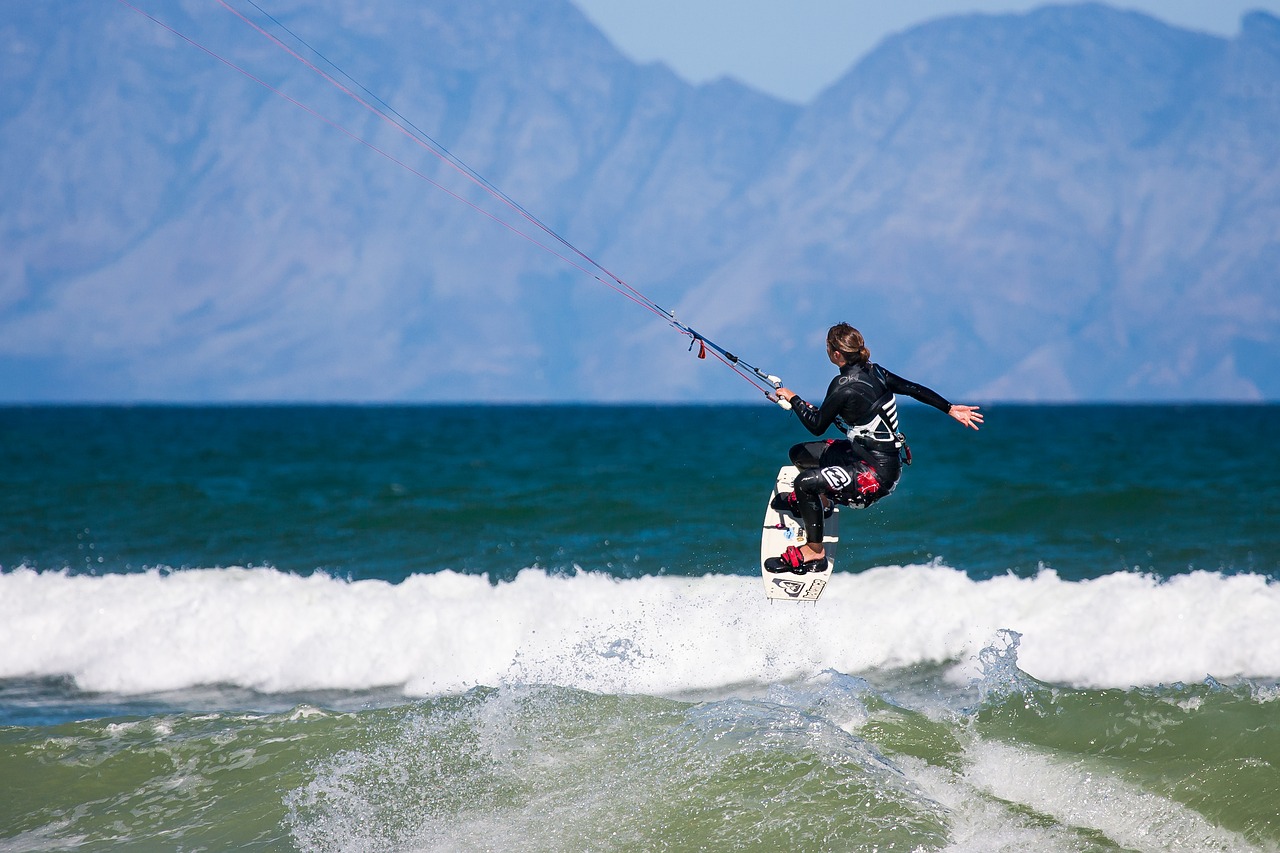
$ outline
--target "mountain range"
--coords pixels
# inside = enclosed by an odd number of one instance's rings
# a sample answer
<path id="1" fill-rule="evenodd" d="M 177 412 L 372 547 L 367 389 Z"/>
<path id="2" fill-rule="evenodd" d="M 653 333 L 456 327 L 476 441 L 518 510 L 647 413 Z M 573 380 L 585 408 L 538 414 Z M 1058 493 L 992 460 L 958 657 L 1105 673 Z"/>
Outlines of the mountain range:
<path id="1" fill-rule="evenodd" d="M 369 110 L 366 89 L 576 247 L 703 334 L 817 401 L 832 373 L 822 347 L 827 326 L 845 320 L 864 331 L 875 360 L 958 401 L 1280 400 L 1280 19 L 1250 12 L 1232 39 L 1178 29 L 1141 14 L 1090 3 L 940 19 L 888 38 L 809 104 L 785 103 L 728 79 L 692 86 L 661 64 L 636 64 L 620 52 L 567 0 L 432 0 L 277 0 L 271 4 L 205 0 L 10 4 L 0 23 L 0 401 L 753 401 L 759 393 L 713 361 L 694 358 L 685 337 L 592 274 L 573 251 L 540 233 L 442 157 Z"/>

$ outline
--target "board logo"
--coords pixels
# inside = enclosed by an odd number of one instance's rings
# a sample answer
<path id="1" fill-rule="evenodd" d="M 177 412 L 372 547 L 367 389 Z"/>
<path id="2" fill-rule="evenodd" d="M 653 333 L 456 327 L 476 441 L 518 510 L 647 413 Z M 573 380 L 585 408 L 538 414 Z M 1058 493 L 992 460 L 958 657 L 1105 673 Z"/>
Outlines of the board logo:
<path id="1" fill-rule="evenodd" d="M 812 582 L 805 599 L 816 601 L 825 587 L 826 581 L 822 579 L 815 579 Z"/>
<path id="2" fill-rule="evenodd" d="M 807 582 L 783 579 L 774 579 L 773 582 L 778 587 L 788 596 L 794 598 L 799 597 L 806 587 Z"/>

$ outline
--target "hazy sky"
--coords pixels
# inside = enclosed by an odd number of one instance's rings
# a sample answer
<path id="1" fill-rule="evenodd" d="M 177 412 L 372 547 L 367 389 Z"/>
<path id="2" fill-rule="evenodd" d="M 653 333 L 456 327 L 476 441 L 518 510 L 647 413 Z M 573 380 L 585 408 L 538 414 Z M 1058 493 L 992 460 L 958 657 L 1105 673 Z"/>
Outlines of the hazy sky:
<path id="1" fill-rule="evenodd" d="M 691 82 L 704 82 L 727 74 L 769 93 L 796 102 L 806 101 L 838 77 L 886 36 L 939 16 L 970 13 L 1024 11 L 1047 3 L 1012 0 L 906 0 L 891 3 L 878 0 L 573 0 L 626 54 L 639 61 L 662 60 Z M 1127 0 L 1109 5 L 1144 12 L 1178 26 L 1229 36 L 1238 33 L 1241 16 L 1250 9 L 1263 9 L 1280 16 L 1280 0 Z"/>

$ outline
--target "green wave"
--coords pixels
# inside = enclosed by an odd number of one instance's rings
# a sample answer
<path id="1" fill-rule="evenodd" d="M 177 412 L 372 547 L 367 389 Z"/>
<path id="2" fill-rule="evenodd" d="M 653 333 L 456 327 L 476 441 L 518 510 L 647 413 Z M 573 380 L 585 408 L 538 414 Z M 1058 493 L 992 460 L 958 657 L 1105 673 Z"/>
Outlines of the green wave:
<path id="1" fill-rule="evenodd" d="M 1276 849 L 1280 842 L 1280 741 L 1275 688 L 1217 683 L 1122 691 L 1071 690 L 1039 684 L 1016 672 L 979 698 L 977 691 L 946 686 L 942 669 L 878 674 L 877 684 L 832 672 L 812 682 L 761 688 L 759 695 L 690 702 L 645 696 L 602 695 L 560 687 L 478 688 L 466 694 L 341 714 L 302 705 L 286 713 L 165 714 L 0 730 L 0 850 L 48 849 L 489 850 L 957 850 Z"/>

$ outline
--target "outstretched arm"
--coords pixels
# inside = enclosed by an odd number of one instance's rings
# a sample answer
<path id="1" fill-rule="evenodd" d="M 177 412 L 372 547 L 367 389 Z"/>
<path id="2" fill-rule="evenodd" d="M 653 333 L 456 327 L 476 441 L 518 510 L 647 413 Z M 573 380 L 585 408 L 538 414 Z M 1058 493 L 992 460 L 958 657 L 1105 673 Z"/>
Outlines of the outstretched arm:
<path id="1" fill-rule="evenodd" d="M 976 406 L 956 405 L 951 405 L 947 413 L 958 422 L 964 426 L 977 430 L 983 422 L 983 416 L 979 411 L 980 407 Z"/>
<path id="2" fill-rule="evenodd" d="M 921 402 L 925 403 L 945 412 L 962 425 L 977 430 L 983 422 L 983 415 L 978 411 L 980 407 L 952 404 L 929 388 L 910 381 L 884 370 L 887 385 L 894 393 L 905 394 Z"/>

